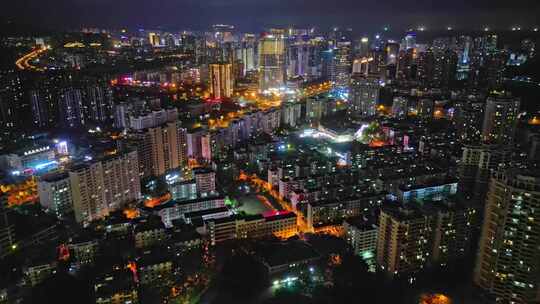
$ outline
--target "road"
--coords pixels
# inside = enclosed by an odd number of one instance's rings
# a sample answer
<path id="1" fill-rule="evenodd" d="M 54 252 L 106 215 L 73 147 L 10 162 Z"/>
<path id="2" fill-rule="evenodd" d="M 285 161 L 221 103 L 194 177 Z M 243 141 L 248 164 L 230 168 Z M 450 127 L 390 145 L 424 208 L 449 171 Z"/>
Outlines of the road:
<path id="1" fill-rule="evenodd" d="M 44 71 L 44 69 L 30 64 L 30 60 L 31 61 L 37 58 L 42 54 L 51 48 L 49 47 L 41 47 L 36 49 L 35 49 L 16 60 L 15 65 L 21 70 L 23 70 Z"/>

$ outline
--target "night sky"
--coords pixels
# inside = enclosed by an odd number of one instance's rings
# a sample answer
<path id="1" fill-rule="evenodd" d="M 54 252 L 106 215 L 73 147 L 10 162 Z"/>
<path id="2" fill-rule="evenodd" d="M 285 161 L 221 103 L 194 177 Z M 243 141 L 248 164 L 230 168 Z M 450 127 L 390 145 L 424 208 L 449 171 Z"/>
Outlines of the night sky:
<path id="1" fill-rule="evenodd" d="M 267 26 L 287 26 L 291 25 L 300 27 L 314 25 L 322 27 L 339 26 L 353 27 L 357 31 L 372 31 L 387 24 L 396 29 L 401 29 L 421 25 L 432 27 L 445 27 L 449 25 L 456 27 L 480 27 L 486 25 L 494 27 L 509 27 L 513 25 L 531 26 L 540 24 L 540 0 L 396 0 L 158 0 L 3 0 L 0 11 L 0 16 L 17 23 L 31 23 L 36 26 L 52 28 L 77 28 L 82 26 L 148 28 L 160 26 L 169 29 L 207 29 L 209 25 L 216 23 L 225 23 L 232 24 L 245 31 L 258 31 Z"/>

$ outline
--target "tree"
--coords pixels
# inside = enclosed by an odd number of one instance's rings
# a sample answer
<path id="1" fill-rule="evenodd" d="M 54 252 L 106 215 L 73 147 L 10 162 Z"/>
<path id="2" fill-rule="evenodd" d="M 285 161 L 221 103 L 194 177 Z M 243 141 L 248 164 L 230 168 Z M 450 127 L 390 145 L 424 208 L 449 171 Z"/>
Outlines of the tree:
<path id="1" fill-rule="evenodd" d="M 267 271 L 263 265 L 252 257 L 244 253 L 237 253 L 232 256 L 225 262 L 220 275 L 221 277 L 220 284 L 225 292 L 236 298 L 243 299 L 247 299 L 254 296 L 263 290 L 265 286 L 267 286 L 269 281 Z"/>
<path id="2" fill-rule="evenodd" d="M 377 295 L 375 291 L 375 282 L 373 274 L 369 273 L 369 268 L 365 261 L 359 256 L 351 254 L 347 254 L 342 257 L 342 263 L 334 268 L 333 273 L 334 290 L 335 301 L 338 303 L 346 303 L 350 301 L 350 299 L 361 298 L 366 303 L 376 303 Z"/>

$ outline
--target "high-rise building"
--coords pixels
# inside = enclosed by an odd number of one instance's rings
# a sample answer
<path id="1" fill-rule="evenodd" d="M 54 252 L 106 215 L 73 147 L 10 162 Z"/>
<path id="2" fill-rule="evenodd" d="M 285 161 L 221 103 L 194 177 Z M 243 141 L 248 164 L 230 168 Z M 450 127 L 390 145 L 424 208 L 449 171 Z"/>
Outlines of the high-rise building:
<path id="1" fill-rule="evenodd" d="M 267 90 L 280 88 L 284 86 L 285 70 L 285 40 L 283 35 L 278 32 L 274 34 L 266 34 L 260 38 L 258 47 L 259 59 L 259 90 L 263 92 Z"/>
<path id="2" fill-rule="evenodd" d="M 324 112 L 325 102 L 326 101 L 324 98 L 316 97 L 312 97 L 307 99 L 306 104 L 306 120 L 309 122 L 318 122 L 323 116 Z"/>
<path id="3" fill-rule="evenodd" d="M 241 42 L 240 51 L 240 55 L 239 53 L 238 59 L 240 59 L 242 63 L 243 71 L 242 76 L 246 76 L 248 71 L 252 71 L 256 69 L 256 58 L 255 54 L 256 46 L 256 42 L 255 35 L 251 34 L 246 34 Z"/>
<path id="4" fill-rule="evenodd" d="M 137 151 L 131 151 L 114 155 L 72 167 L 69 172 L 70 185 L 72 193 L 73 207 L 76 221 L 80 223 L 87 223 L 107 215 L 112 211 L 122 208 L 125 204 L 136 201 L 140 198 L 141 194 Z"/>
<path id="5" fill-rule="evenodd" d="M 434 110 L 434 102 L 432 99 L 424 98 L 419 100 L 418 101 L 416 111 L 417 116 L 423 119 L 429 120 L 429 119 L 433 118 Z"/>
<path id="6" fill-rule="evenodd" d="M 417 272 L 424 268 L 427 264 L 433 244 L 432 231 L 434 227 L 434 219 L 427 215 L 416 209 L 410 208 L 386 207 L 381 210 L 379 221 L 379 225 L 377 249 L 377 263 L 382 270 L 392 275 L 407 274 Z"/>
<path id="7" fill-rule="evenodd" d="M 351 111 L 356 114 L 363 117 L 368 117 L 376 115 L 376 109 L 378 101 L 380 88 L 379 79 L 376 77 L 355 76 L 352 80 L 351 85 L 350 99 L 351 107 Z"/>
<path id="8" fill-rule="evenodd" d="M 352 69 L 352 65 L 351 56 L 352 58 L 351 49 L 351 41 L 338 41 L 335 49 L 334 50 L 334 64 L 335 72 L 332 78 L 334 82 L 334 86 L 339 89 L 348 89 L 350 84 L 351 75 Z"/>
<path id="9" fill-rule="evenodd" d="M 188 130 L 186 137 L 187 149 L 187 154 L 188 158 L 193 159 L 199 162 L 206 163 L 211 161 L 211 154 L 210 135 L 206 129 L 196 128 L 198 129 Z"/>
<path id="10" fill-rule="evenodd" d="M 148 34 L 148 38 L 149 44 L 153 46 L 153 47 L 157 47 L 161 45 L 161 40 L 160 35 L 154 32 L 149 32 Z"/>
<path id="11" fill-rule="evenodd" d="M 8 132 L 22 126 L 22 120 L 23 116 L 20 109 L 23 104 L 23 95 L 21 79 L 17 76 L 0 73 L 0 134 Z"/>
<path id="12" fill-rule="evenodd" d="M 512 150 L 509 146 L 477 145 L 464 145 L 463 150 L 462 158 L 459 164 L 458 170 L 460 179 L 459 182 L 459 192 L 467 197 L 475 197 L 482 201 L 487 191 L 489 177 L 493 171 L 497 170 L 500 165 L 505 165 L 511 161 L 512 154 Z"/>
<path id="13" fill-rule="evenodd" d="M 397 96 L 393 98 L 392 109 L 391 108 L 392 115 L 393 117 L 402 119 L 407 117 L 408 111 L 408 101 L 406 97 L 401 96 Z"/>
<path id="14" fill-rule="evenodd" d="M 463 257 L 470 251 L 475 224 L 477 224 L 477 212 L 475 206 L 452 201 L 436 201 L 432 202 L 425 202 L 421 205 L 408 204 L 404 205 L 389 205 L 382 208 L 379 218 L 379 224 L 377 248 L 377 263 L 380 268 L 391 276 L 406 276 L 410 283 L 414 281 L 416 273 L 430 266 L 441 266 L 446 265 L 450 262 Z"/>
<path id="15" fill-rule="evenodd" d="M 484 117 L 484 103 L 477 103 L 471 103 L 461 104 L 458 108 L 456 120 L 456 127 L 458 135 L 458 138 L 461 142 L 470 144 L 474 143 L 478 143 L 481 141 L 482 125 Z"/>
<path id="16" fill-rule="evenodd" d="M 233 33 L 234 31 L 234 26 L 232 25 L 220 24 L 216 24 L 212 26 L 213 30 L 213 38 L 219 43 L 223 43 L 232 42 L 234 39 Z"/>
<path id="17" fill-rule="evenodd" d="M 193 174 L 195 179 L 197 191 L 200 196 L 206 196 L 210 194 L 215 193 L 216 189 L 216 175 L 215 171 L 207 168 L 197 168 L 193 170 Z"/>
<path id="18" fill-rule="evenodd" d="M 97 84 L 93 85 L 90 85 L 85 88 L 83 102 L 83 111 L 86 121 L 90 121 L 98 124 L 101 123 L 108 123 L 112 121 L 113 107 L 113 94 L 112 90 L 109 86 L 101 84 Z"/>
<path id="19" fill-rule="evenodd" d="M 228 63 L 215 63 L 209 65 L 210 84 L 209 87 L 212 98 L 217 99 L 230 98 L 233 93 L 233 88 L 234 80 L 232 72 L 232 64 Z"/>
<path id="20" fill-rule="evenodd" d="M 59 111 L 60 125 L 64 127 L 71 128 L 81 127 L 85 125 L 85 119 L 83 109 L 82 95 L 80 90 L 75 88 L 67 88 L 62 90 L 58 98 L 59 107 Z"/>
<path id="21" fill-rule="evenodd" d="M 540 223 L 538 219 L 538 211 L 540 207 L 540 171 L 536 168 L 511 168 L 495 173 L 491 180 L 486 200 L 483 224 L 474 277 L 475 283 L 493 297 L 495 303 L 514 303 L 518 304 L 535 303 L 540 302 L 540 284 L 538 280 L 540 276 L 540 252 L 537 247 L 540 242 Z"/>
<path id="22" fill-rule="evenodd" d="M 377 238 L 378 228 L 373 220 L 361 217 L 360 217 L 346 219 L 343 223 L 343 227 L 345 231 L 346 241 L 352 246 L 354 253 L 360 256 L 368 264 L 370 272 L 376 270 L 375 256 L 376 254 Z"/>
<path id="23" fill-rule="evenodd" d="M 356 46 L 356 50 L 355 55 L 358 57 L 365 57 L 368 55 L 369 51 L 369 38 L 367 37 L 363 37 L 357 42 Z"/>
<path id="24" fill-rule="evenodd" d="M 482 141 L 492 144 L 509 144 L 513 142 L 516 128 L 518 120 L 518 116 L 520 108 L 520 99 L 502 95 L 500 96 L 492 96 L 487 99 L 484 113 L 484 117 L 482 131 Z"/>
<path id="25" fill-rule="evenodd" d="M 307 78 L 309 61 L 311 48 L 308 40 L 304 39 L 304 37 L 298 37 L 289 43 L 287 50 L 287 78 L 291 78 L 299 76 Z"/>
<path id="26" fill-rule="evenodd" d="M 401 45 L 402 43 L 402 48 L 406 50 L 411 49 L 416 47 L 416 33 L 414 32 L 407 32 L 406 36 L 403 39 Z"/>
<path id="27" fill-rule="evenodd" d="M 38 193 L 41 206 L 48 212 L 55 215 L 56 217 L 60 218 L 64 217 L 73 211 L 73 203 L 70 183 L 69 174 L 65 173 L 61 173 L 57 174 L 52 174 L 41 177 L 38 183 Z"/>
<path id="28" fill-rule="evenodd" d="M 140 171 L 144 177 L 153 175 L 158 176 L 165 174 L 167 171 L 180 168 L 182 169 L 187 166 L 187 148 L 186 129 L 181 127 L 180 121 L 173 121 L 157 127 L 149 128 L 138 133 L 139 143 L 137 149 L 139 156 Z"/>

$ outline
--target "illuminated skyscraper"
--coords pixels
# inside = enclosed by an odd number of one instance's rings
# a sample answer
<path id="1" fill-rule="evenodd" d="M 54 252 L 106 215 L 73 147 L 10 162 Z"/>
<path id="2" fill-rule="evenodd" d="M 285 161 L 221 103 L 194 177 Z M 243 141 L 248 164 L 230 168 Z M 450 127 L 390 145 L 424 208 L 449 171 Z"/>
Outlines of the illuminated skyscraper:
<path id="1" fill-rule="evenodd" d="M 217 63 L 213 64 L 210 64 L 209 67 L 210 82 L 209 87 L 211 96 L 215 99 L 230 98 L 233 93 L 233 82 L 232 65 L 229 63 Z"/>
<path id="2" fill-rule="evenodd" d="M 276 33 L 274 34 L 265 34 L 259 41 L 259 46 L 258 50 L 259 54 L 259 90 L 262 91 L 279 88 L 284 86 L 285 68 L 285 42 L 283 34 Z"/>
<path id="3" fill-rule="evenodd" d="M 356 46 L 356 50 L 355 55 L 359 57 L 365 57 L 368 55 L 369 51 L 369 38 L 367 37 L 363 37 L 357 42 Z"/>
<path id="4" fill-rule="evenodd" d="M 410 282 L 414 281 L 415 273 L 430 266 L 445 265 L 449 262 L 463 257 L 469 252 L 477 212 L 474 207 L 452 201 L 429 201 L 417 206 L 413 203 L 402 205 L 390 205 L 382 207 L 379 219 L 379 223 L 377 251 L 377 263 L 382 270 L 391 276 L 407 276 Z"/>
<path id="5" fill-rule="evenodd" d="M 386 45 L 385 47 L 386 63 L 385 61 L 386 67 L 386 75 L 387 77 L 392 79 L 396 77 L 397 75 L 399 52 L 400 47 L 399 43 L 389 41 Z"/>
<path id="6" fill-rule="evenodd" d="M 334 60 L 335 74 L 333 75 L 333 79 L 335 87 L 341 89 L 348 88 L 350 83 L 352 67 L 351 54 L 351 41 L 341 41 L 337 43 L 337 47 L 334 51 Z"/>
<path id="7" fill-rule="evenodd" d="M 155 47 L 160 46 L 161 44 L 161 40 L 160 36 L 157 33 L 151 32 L 147 34 L 149 35 L 148 36 L 149 44 L 150 44 Z"/>
<path id="8" fill-rule="evenodd" d="M 484 104 L 480 102 L 474 103 L 467 103 L 459 104 L 457 113 L 456 118 L 456 127 L 459 140 L 464 143 L 479 143 L 481 138 L 482 128 L 482 123 L 484 115 Z"/>
<path id="9" fill-rule="evenodd" d="M 287 77 L 290 78 L 298 76 L 306 77 L 308 72 L 309 57 L 310 49 L 309 41 L 302 39 L 302 37 L 298 37 L 296 40 L 292 41 L 287 49 Z"/>
<path id="10" fill-rule="evenodd" d="M 482 132 L 482 137 L 483 141 L 493 144 L 510 144 L 513 140 L 518 120 L 517 117 L 519 113 L 520 105 L 520 99 L 502 95 L 500 96 L 496 96 L 488 97 L 485 108 Z"/>
<path id="11" fill-rule="evenodd" d="M 164 175 L 167 171 L 180 168 L 183 169 L 187 164 L 187 154 L 186 129 L 181 127 L 180 121 L 173 121 L 159 126 L 146 129 L 137 134 L 140 140 L 137 148 L 139 159 L 140 171 L 143 177 L 152 176 Z"/>
<path id="12" fill-rule="evenodd" d="M 104 217 L 110 212 L 122 208 L 125 204 L 136 201 L 141 198 L 137 151 L 133 151 L 106 157 L 90 163 L 86 163 L 72 167 L 69 172 L 70 185 L 72 193 L 73 207 L 76 221 L 80 223 L 86 223 Z"/>
<path id="13" fill-rule="evenodd" d="M 376 108 L 379 96 L 380 87 L 378 78 L 374 77 L 357 76 L 352 79 L 351 85 L 351 89 L 350 98 L 351 102 L 352 112 L 360 116 L 365 117 L 376 116 Z"/>
<path id="14" fill-rule="evenodd" d="M 251 34 L 246 34 L 241 42 L 241 46 L 239 50 L 240 53 L 238 57 L 241 60 L 243 69 L 242 74 L 244 77 L 248 71 L 253 71 L 256 67 L 256 62 L 255 53 L 256 45 L 255 36 Z"/>
<path id="15" fill-rule="evenodd" d="M 540 275 L 540 251 L 537 246 L 540 242 L 540 222 L 538 216 L 538 210 L 540 210 L 540 173 L 538 168 L 511 168 L 513 169 L 502 170 L 492 176 L 486 201 L 482 231 L 474 276 L 474 282 L 489 294 L 493 296 L 493 303 L 513 303 L 517 304 L 536 303 L 540 301 L 540 287 L 538 279 Z"/>
<path id="16" fill-rule="evenodd" d="M 212 26 L 213 28 L 213 37 L 218 43 L 231 42 L 234 40 L 233 34 L 234 28 L 235 27 L 231 25 L 221 24 L 217 24 Z"/>
<path id="17" fill-rule="evenodd" d="M 13 75 L 0 74 L 0 133 L 10 133 L 8 132 L 21 126 L 21 118 L 19 115 L 23 97 L 22 82 L 19 76 Z"/>
<path id="18" fill-rule="evenodd" d="M 402 48 L 406 50 L 413 48 L 415 48 L 416 44 L 416 33 L 412 32 L 408 32 L 402 41 Z"/>

